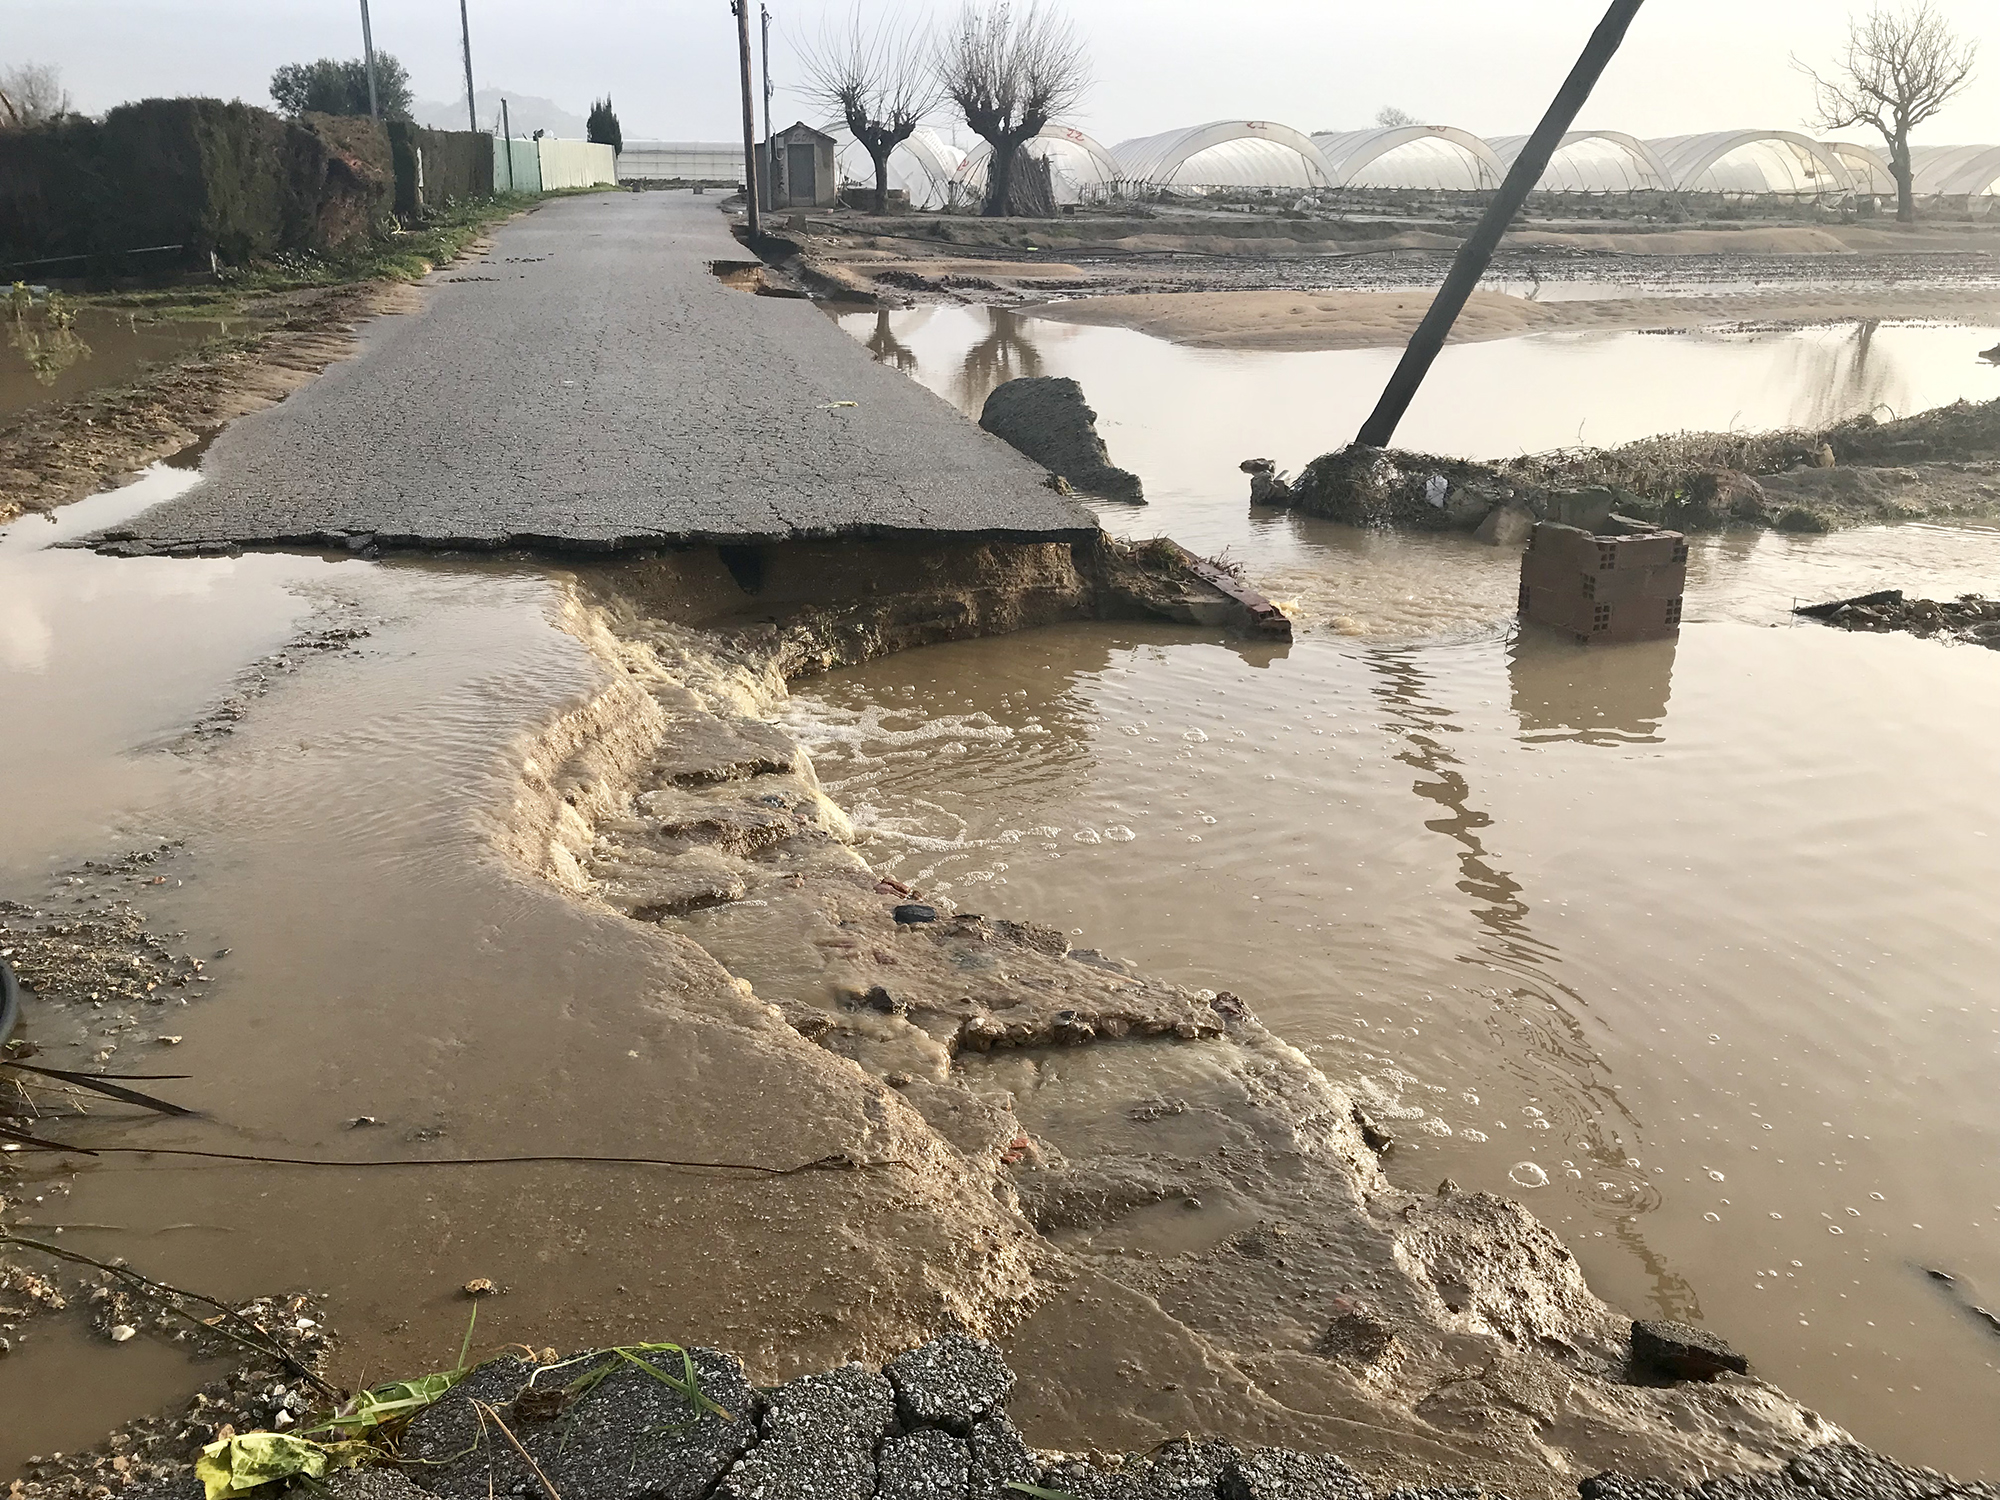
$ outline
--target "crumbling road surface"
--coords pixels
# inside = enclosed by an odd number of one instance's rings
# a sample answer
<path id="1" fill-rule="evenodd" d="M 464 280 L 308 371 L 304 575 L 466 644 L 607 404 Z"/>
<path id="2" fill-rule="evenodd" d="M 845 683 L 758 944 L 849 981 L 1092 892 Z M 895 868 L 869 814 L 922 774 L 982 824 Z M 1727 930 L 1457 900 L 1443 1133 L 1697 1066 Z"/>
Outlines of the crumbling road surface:
<path id="1" fill-rule="evenodd" d="M 381 319 L 364 331 L 362 352 L 275 408 L 235 423 L 216 439 L 194 490 L 103 539 L 140 552 L 207 543 L 339 545 L 364 536 L 381 545 L 599 550 L 682 541 L 757 543 L 836 536 L 929 533 L 1026 540 L 1084 537 L 1097 529 L 1086 511 L 1045 484 L 1046 473 L 896 371 L 877 365 L 810 302 L 740 291 L 717 277 L 713 264 L 750 261 L 709 196 L 603 194 L 555 201 L 498 232 L 487 255 L 437 274 L 418 313 Z"/>

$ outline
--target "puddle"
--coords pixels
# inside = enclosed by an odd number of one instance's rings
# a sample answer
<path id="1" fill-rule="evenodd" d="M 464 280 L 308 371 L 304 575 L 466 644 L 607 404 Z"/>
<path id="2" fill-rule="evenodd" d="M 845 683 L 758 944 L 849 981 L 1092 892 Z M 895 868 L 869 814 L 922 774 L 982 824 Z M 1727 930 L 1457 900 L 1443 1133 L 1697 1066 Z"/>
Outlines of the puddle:
<path id="1" fill-rule="evenodd" d="M 7 1357 L 9 1378 L 49 1391 L 92 1393 L 89 1401 L 55 1401 L 38 1410 L 31 1426 L 10 1403 L 9 1421 L 0 1425 L 0 1474 L 15 1475 L 28 1457 L 72 1452 L 97 1446 L 106 1436 L 103 1414 L 106 1409 L 137 1415 L 186 1402 L 200 1386 L 228 1375 L 228 1364 L 196 1362 L 174 1346 L 140 1339 L 120 1346 L 82 1332 L 78 1313 L 40 1320 L 25 1337 L 15 1333 L 16 1346 Z"/>
<path id="2" fill-rule="evenodd" d="M 63 329 L 50 328 L 37 312 L 26 319 L 0 318 L 6 336 L 0 348 L 0 418 L 43 403 L 72 399 L 91 390 L 128 381 L 145 364 L 176 356 L 206 339 L 246 329 L 245 320 L 147 320 L 140 315 L 109 309 L 85 308 L 77 311 L 73 326 Z"/>

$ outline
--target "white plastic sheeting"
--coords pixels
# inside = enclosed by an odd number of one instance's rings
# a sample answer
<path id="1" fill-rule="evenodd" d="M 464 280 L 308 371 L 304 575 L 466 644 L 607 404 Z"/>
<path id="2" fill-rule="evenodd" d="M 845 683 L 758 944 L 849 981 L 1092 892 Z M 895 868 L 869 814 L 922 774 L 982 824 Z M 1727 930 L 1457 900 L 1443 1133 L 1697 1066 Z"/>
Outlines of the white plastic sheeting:
<path id="1" fill-rule="evenodd" d="M 1664 164 L 1678 189 L 1686 191 L 1738 194 L 1777 194 L 1808 195 L 1849 191 L 1850 174 L 1830 148 L 1803 135 L 1787 131 L 1740 130 L 1656 139 L 1647 143 Z"/>
<path id="2" fill-rule="evenodd" d="M 610 145 L 577 140 L 543 137 L 538 143 L 541 190 L 549 191 L 613 184 L 616 180 L 616 153 Z"/>
<path id="3" fill-rule="evenodd" d="M 1920 196 L 2000 196 L 2000 145 L 1919 147 L 1912 149 L 1913 189 Z"/>
<path id="4" fill-rule="evenodd" d="M 1130 187 L 1193 190 L 1227 188 L 1314 189 L 1333 186 L 1332 174 L 1313 139 L 1288 126 L 1264 121 L 1220 121 L 1122 142 L 1112 149 L 1123 179 Z"/>
<path id="5" fill-rule="evenodd" d="M 962 160 L 961 154 L 944 137 L 928 127 L 920 127 L 891 152 L 888 163 L 889 188 L 907 193 L 911 208 L 936 210 L 950 205 L 953 180 Z M 871 189 L 875 186 L 874 159 L 844 125 L 829 125 L 823 128 L 838 142 L 836 161 L 842 185 Z"/>
<path id="6" fill-rule="evenodd" d="M 1071 127 L 1050 124 L 1022 148 L 1026 153 L 1049 162 L 1054 195 L 1058 204 L 1098 200 L 1116 192 L 1121 170 L 1112 153 L 1086 134 Z M 955 173 L 956 192 L 961 202 L 975 206 L 984 200 L 991 149 L 983 140 L 969 151 Z"/>
<path id="7" fill-rule="evenodd" d="M 619 180 L 671 180 L 741 185 L 744 179 L 744 154 L 741 142 L 655 141 L 627 141 L 616 162 Z"/>
<path id="8" fill-rule="evenodd" d="M 1663 163 L 1646 143 L 1625 133 L 1598 131 L 1573 131 L 1564 136 L 1537 185 L 1538 190 L 1583 193 L 1607 193 L 1671 189 L 1673 184 Z M 1511 170 L 1531 137 L 1520 135 L 1488 139 L 1488 144 L 1504 168 Z"/>
<path id="9" fill-rule="evenodd" d="M 1505 169 L 1487 142 L 1463 130 L 1447 126 L 1413 125 L 1314 135 L 1312 140 L 1327 165 L 1332 186 L 1389 189 L 1487 190 L 1498 187 Z"/>
<path id="10" fill-rule="evenodd" d="M 1851 142 L 1825 142 L 1826 147 L 1847 172 L 1852 190 L 1861 195 L 1894 195 L 1897 190 L 1886 154 L 1881 149 Z"/>

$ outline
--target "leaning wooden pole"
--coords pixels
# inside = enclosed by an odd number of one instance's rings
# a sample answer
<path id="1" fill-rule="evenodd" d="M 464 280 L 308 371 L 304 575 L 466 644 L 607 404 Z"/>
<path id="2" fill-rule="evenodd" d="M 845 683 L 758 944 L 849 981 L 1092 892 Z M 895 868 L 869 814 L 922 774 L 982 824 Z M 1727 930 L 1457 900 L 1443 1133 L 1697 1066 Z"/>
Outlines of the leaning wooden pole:
<path id="1" fill-rule="evenodd" d="M 1499 242 L 1540 178 L 1622 41 L 1643 0 L 1614 0 L 1536 131 L 1530 136 L 1478 226 L 1463 244 L 1435 300 L 1413 336 L 1378 403 L 1356 439 L 1359 446 L 1386 448 L 1469 298 L 1486 271 Z"/>

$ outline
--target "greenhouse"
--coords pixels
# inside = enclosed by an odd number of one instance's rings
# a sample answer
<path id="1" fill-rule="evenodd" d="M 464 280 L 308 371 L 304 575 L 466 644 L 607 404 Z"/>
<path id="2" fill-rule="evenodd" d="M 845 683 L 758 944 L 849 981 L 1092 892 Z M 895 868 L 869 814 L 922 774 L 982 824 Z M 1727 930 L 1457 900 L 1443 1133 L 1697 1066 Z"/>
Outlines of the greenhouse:
<path id="1" fill-rule="evenodd" d="M 1311 139 L 1291 127 L 1264 121 L 1220 121 L 1122 142 L 1112 149 L 1123 181 L 1133 188 L 1196 191 L 1223 189 L 1321 189 L 1333 185 L 1327 165 Z"/>
<path id="2" fill-rule="evenodd" d="M 1101 200 L 1115 194 L 1120 175 L 1118 163 L 1110 152 L 1086 134 L 1073 128 L 1051 124 L 1021 149 L 1049 163 L 1055 200 L 1059 204 Z M 984 200 L 991 147 L 982 140 L 966 155 L 953 177 L 959 201 L 975 205 Z"/>
<path id="3" fill-rule="evenodd" d="M 1578 130 L 1565 135 L 1536 186 L 1538 191 L 1597 194 L 1671 189 L 1674 185 L 1663 163 L 1646 143 L 1625 133 Z M 1510 171 L 1531 137 L 1521 135 L 1493 138 L 1487 142 L 1504 168 Z"/>
<path id="4" fill-rule="evenodd" d="M 1966 146 L 1919 147 L 1912 150 L 1913 186 L 1917 195 L 1927 197 L 1993 197 L 2000 194 L 2000 146 Z"/>
<path id="5" fill-rule="evenodd" d="M 1443 126 L 1415 125 L 1313 135 L 1312 140 L 1325 161 L 1332 186 L 1383 189 L 1476 191 L 1497 188 L 1506 171 L 1487 142 L 1461 129 Z"/>
<path id="6" fill-rule="evenodd" d="M 1885 153 L 1877 148 L 1850 142 L 1826 142 L 1825 146 L 1847 172 L 1853 191 L 1866 195 L 1894 195 L 1897 190 Z"/>
<path id="7" fill-rule="evenodd" d="M 943 209 L 950 205 L 953 179 L 962 161 L 959 152 L 943 137 L 929 127 L 921 127 L 892 151 L 888 163 L 888 186 L 907 194 L 912 209 Z M 875 182 L 874 161 L 867 151 L 844 125 L 826 127 L 838 144 L 836 163 L 843 186 L 873 189 Z"/>
<path id="8" fill-rule="evenodd" d="M 1830 147 L 1794 132 L 1742 130 L 1656 139 L 1647 142 L 1667 170 L 1676 187 L 1683 191 L 1749 195 L 1771 194 L 1805 196 L 1849 190 L 1849 172 Z"/>

